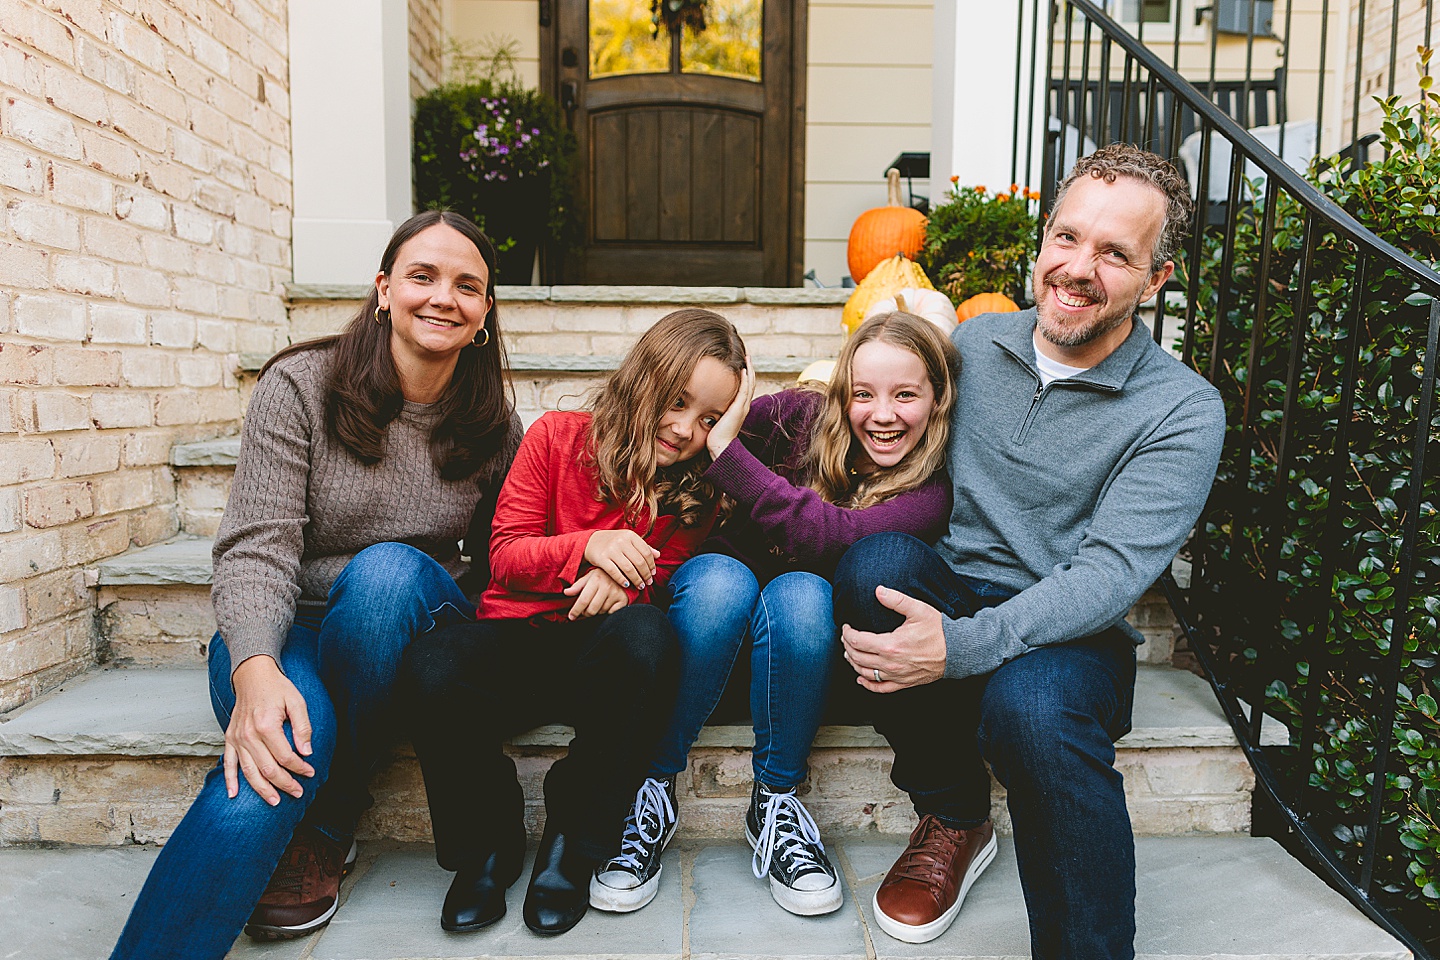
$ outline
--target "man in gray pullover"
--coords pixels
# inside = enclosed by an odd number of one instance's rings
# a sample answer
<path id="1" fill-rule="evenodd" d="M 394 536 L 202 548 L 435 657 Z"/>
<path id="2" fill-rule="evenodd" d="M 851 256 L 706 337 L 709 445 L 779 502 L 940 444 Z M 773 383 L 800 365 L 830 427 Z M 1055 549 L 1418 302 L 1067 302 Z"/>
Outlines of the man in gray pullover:
<path id="1" fill-rule="evenodd" d="M 1187 183 L 1167 161 L 1128 145 L 1114 143 L 1081 160 L 1059 189 L 1034 269 L 1035 310 L 976 317 L 952 335 L 963 361 L 947 453 L 955 500 L 947 534 L 933 547 L 901 534 L 878 534 L 853 545 L 836 572 L 834 597 L 847 659 L 867 691 L 876 726 L 896 750 L 892 780 L 909 794 L 922 820 L 875 896 L 880 928 L 899 939 L 920 943 L 940 936 L 954 919 L 969 886 L 995 855 L 986 760 L 1006 789 L 1036 960 L 1134 957 L 1134 844 L 1112 743 L 1129 730 L 1138 634 L 1122 617 L 1167 567 L 1201 512 L 1215 474 L 1226 425 L 1219 392 L 1156 345 L 1134 311 L 1168 280 L 1192 210 Z"/>

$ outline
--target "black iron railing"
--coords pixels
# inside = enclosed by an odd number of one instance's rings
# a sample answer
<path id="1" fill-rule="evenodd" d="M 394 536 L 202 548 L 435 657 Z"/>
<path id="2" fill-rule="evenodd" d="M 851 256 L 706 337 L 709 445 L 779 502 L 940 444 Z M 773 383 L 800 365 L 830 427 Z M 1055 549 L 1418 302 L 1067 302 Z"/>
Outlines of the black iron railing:
<path id="1" fill-rule="evenodd" d="M 1295 76 L 1290 43 L 1274 77 L 1253 78 L 1255 30 L 1246 39 L 1244 77 L 1217 80 L 1215 31 L 1211 33 L 1208 75 L 1195 82 L 1180 77 L 1181 19 L 1176 9 L 1171 62 L 1088 0 L 1048 3 L 1048 30 L 1037 0 L 1020 0 L 1021 35 L 1039 39 L 1016 59 L 1045 69 L 1029 88 L 1048 91 L 1043 143 L 1016 93 L 1015 170 L 1040 170 L 1045 208 L 1067 160 L 1092 144 L 1126 140 L 1184 162 L 1203 212 L 1169 289 L 1160 296 L 1152 321 L 1159 341 L 1169 312 L 1182 326 L 1181 356 L 1219 387 L 1229 407 L 1227 441 L 1213 494 L 1188 548 L 1189 583 L 1163 582 L 1179 621 L 1257 775 L 1258 790 L 1282 814 L 1292 843 L 1324 877 L 1421 957 L 1428 957 L 1440 881 L 1440 696 L 1433 686 L 1440 653 L 1440 422 L 1435 369 L 1440 328 L 1440 252 L 1418 260 L 1376 234 L 1344 207 L 1360 210 L 1359 92 L 1338 131 L 1324 126 L 1327 36 L 1322 26 L 1315 115 L 1301 118 L 1287 106 L 1286 76 Z M 1316 141 L 1349 144 L 1334 165 L 1295 169 L 1280 158 L 1301 130 Z M 1261 728 L 1267 717 L 1289 729 L 1288 747 L 1262 747 Z M 1366 18 L 1362 1 L 1359 32 L 1352 34 L 1357 92 Z M 1284 38 L 1291 28 L 1288 8 L 1273 28 Z M 1278 136 L 1246 128 L 1279 122 Z M 1387 93 L 1404 83 L 1391 69 Z M 1434 12 L 1425 4 L 1425 43 Z"/>

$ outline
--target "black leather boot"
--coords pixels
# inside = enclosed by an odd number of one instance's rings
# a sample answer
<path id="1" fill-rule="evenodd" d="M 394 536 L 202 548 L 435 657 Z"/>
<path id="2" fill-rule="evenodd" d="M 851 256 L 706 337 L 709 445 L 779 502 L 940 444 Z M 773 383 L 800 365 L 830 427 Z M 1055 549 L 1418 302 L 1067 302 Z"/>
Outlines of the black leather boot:
<path id="1" fill-rule="evenodd" d="M 445 931 L 462 932 L 477 930 L 490 925 L 503 918 L 506 912 L 505 893 L 518 877 L 522 866 L 521 857 L 511 856 L 498 852 L 491 855 L 478 869 L 461 869 L 453 879 L 442 906 L 441 925 Z"/>
<path id="2" fill-rule="evenodd" d="M 575 850 L 564 834 L 547 823 L 536 858 L 523 909 L 524 922 L 530 930 L 543 935 L 557 935 L 572 929 L 584 915 L 589 905 L 589 882 L 597 861 Z"/>

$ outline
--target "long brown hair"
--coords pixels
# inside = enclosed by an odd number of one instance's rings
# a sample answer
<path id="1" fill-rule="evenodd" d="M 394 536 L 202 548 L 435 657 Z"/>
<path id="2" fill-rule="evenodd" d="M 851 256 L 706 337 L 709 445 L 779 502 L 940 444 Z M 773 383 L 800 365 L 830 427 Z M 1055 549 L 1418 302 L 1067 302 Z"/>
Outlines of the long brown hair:
<path id="1" fill-rule="evenodd" d="M 892 311 L 867 319 L 844 344 L 825 394 L 825 401 L 812 430 L 812 437 L 805 459 L 812 486 L 826 501 L 852 508 L 865 508 L 918 486 L 944 465 L 950 418 L 955 399 L 954 379 L 959 375 L 960 359 L 956 349 L 932 322 L 906 312 Z M 853 387 L 853 358 L 860 346 L 876 340 L 915 354 L 924 365 L 935 399 L 922 439 L 897 465 L 865 475 L 851 474 L 854 440 L 847 415 Z"/>
<path id="2" fill-rule="evenodd" d="M 661 470 L 656 463 L 655 438 L 661 418 L 684 391 L 701 357 L 714 357 L 739 377 L 745 365 L 745 347 L 735 327 L 721 315 L 705 309 L 685 308 L 666 315 L 644 333 L 592 396 L 587 455 L 596 475 L 599 499 L 621 504 L 629 521 L 636 524 L 647 512 L 652 523 L 663 505 L 673 509 L 684 526 L 699 524 L 703 511 L 718 498 L 712 487 L 699 478 L 711 460 L 705 451 L 688 461 Z"/>
<path id="3" fill-rule="evenodd" d="M 397 228 L 382 254 L 379 271 L 389 277 L 401 246 L 419 233 L 439 223 L 451 227 L 472 242 L 488 267 L 486 294 L 492 304 L 483 325 L 490 337 L 485 345 L 461 350 L 452 378 L 436 405 L 441 415 L 429 438 L 430 458 L 445 479 L 454 480 L 472 475 L 498 453 L 508 434 L 514 403 L 495 299 L 496 251 L 490 239 L 469 219 L 449 211 L 431 210 L 414 215 Z M 325 406 L 326 425 L 333 438 L 364 464 L 376 464 L 384 457 L 386 428 L 404 408 L 400 382 L 390 348 L 391 330 L 387 312 L 377 313 L 379 293 L 373 285 L 366 300 L 341 333 L 298 343 L 281 350 L 263 366 L 261 376 L 279 359 L 306 350 L 329 348 Z"/>

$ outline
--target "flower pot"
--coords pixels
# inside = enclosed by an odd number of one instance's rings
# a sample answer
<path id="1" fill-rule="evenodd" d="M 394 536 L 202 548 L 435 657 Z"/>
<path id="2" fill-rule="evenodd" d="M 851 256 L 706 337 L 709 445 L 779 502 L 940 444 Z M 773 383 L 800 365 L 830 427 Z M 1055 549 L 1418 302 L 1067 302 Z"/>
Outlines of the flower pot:
<path id="1" fill-rule="evenodd" d="M 536 252 L 547 233 L 549 216 L 549 178 L 547 173 L 538 176 L 481 182 L 477 190 L 477 208 L 484 221 L 483 228 L 500 250 L 498 257 L 498 282 L 510 284 L 530 284 Z"/>

